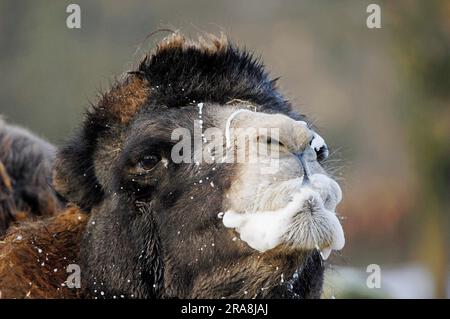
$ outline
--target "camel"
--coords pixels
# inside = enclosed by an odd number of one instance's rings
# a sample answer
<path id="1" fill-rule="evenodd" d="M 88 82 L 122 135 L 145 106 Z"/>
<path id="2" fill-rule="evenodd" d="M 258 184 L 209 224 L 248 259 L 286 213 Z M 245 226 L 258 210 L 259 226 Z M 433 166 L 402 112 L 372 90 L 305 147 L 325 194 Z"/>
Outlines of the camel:
<path id="1" fill-rule="evenodd" d="M 164 39 L 89 109 L 79 130 L 62 146 L 41 162 L 51 165 L 52 184 L 49 190 L 57 208 L 29 214 L 35 217 L 19 221 L 10 216 L 17 216 L 11 205 L 8 214 L 11 225 L 0 242 L 0 290 L 3 298 L 319 298 L 322 292 L 324 271 L 328 254 L 345 246 L 343 230 L 335 211 L 342 197 L 341 189 L 323 166 L 329 148 L 305 115 L 299 114 L 283 96 L 258 59 L 229 43 L 225 37 L 209 36 L 193 41 L 176 32 Z M 80 267 L 80 284 L 74 286 L 70 280 L 69 265 Z M 222 135 L 222 139 L 209 140 L 205 133 L 212 128 Z M 244 161 L 225 160 L 242 149 Z M 237 143 L 242 137 L 247 143 L 256 146 L 252 151 Z M 196 129 L 201 131 L 200 143 L 191 143 Z M 246 135 L 251 127 L 256 135 L 251 140 Z M 2 207 L 0 221 L 7 215 Z M 197 158 L 200 152 L 210 159 Z M 11 149 L 13 153 L 21 154 L 21 149 Z M 255 161 L 244 160 L 254 154 Z M 276 138 L 267 131 L 277 131 Z M 15 191 L 9 186 L 9 196 Z M 179 154 L 184 160 L 175 160 Z M 41 210 L 49 209 L 39 204 Z"/>

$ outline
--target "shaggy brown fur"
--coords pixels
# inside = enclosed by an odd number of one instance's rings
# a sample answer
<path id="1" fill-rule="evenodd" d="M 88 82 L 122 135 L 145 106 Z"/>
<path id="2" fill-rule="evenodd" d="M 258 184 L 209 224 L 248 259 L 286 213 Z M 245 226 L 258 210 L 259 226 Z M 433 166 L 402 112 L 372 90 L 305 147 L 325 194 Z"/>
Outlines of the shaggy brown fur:
<path id="1" fill-rule="evenodd" d="M 79 290 L 66 288 L 65 282 L 68 276 L 66 269 L 69 264 L 78 263 L 78 256 L 80 239 L 86 223 L 87 215 L 74 207 L 68 209 L 60 215 L 42 221 L 26 222 L 18 227 L 11 228 L 6 237 L 0 241 L 0 298 L 74 298 L 79 296 Z"/>
<path id="2" fill-rule="evenodd" d="M 124 124 L 128 123 L 140 108 L 147 100 L 150 91 L 148 83 L 145 79 L 140 79 L 135 77 L 131 77 L 125 82 L 113 88 L 108 94 L 104 94 L 97 107 L 100 108 L 105 108 L 109 109 L 111 114 L 116 117 L 119 122 Z"/>
<path id="3" fill-rule="evenodd" d="M 205 38 L 200 36 L 197 41 L 193 41 L 185 38 L 182 34 L 174 33 L 167 37 L 157 45 L 156 52 L 153 54 L 157 55 L 171 50 L 178 49 L 184 50 L 193 49 L 212 55 L 217 53 L 222 52 L 228 47 L 228 41 L 226 37 L 223 33 L 218 37 L 212 34 L 206 34 Z"/>
<path id="4" fill-rule="evenodd" d="M 13 125 L 5 124 L 0 115 L 0 236 L 2 236 L 11 223 L 17 222 L 27 219 L 34 219 L 40 216 L 52 216 L 60 210 L 62 206 L 56 194 L 50 185 L 50 179 L 52 163 L 55 155 L 55 150 L 53 146 L 22 128 Z"/>
<path id="5" fill-rule="evenodd" d="M 13 193 L 12 184 L 8 174 L 5 167 L 0 160 L 0 235 L 4 233 L 8 228 L 10 224 L 15 218 L 13 214 L 15 211 L 15 205 L 12 194 Z"/>

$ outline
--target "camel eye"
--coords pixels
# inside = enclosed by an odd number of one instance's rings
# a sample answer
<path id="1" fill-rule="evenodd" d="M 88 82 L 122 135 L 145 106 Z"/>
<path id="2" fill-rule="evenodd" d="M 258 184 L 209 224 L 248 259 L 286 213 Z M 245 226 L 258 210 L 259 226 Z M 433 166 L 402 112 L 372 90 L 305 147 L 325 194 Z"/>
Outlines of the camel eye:
<path id="1" fill-rule="evenodd" d="M 159 156 L 155 155 L 146 155 L 139 163 L 139 168 L 145 171 L 150 171 L 161 159 Z"/>
<path id="2" fill-rule="evenodd" d="M 278 140 L 270 136 L 266 136 L 260 137 L 258 135 L 258 142 L 265 143 L 269 145 L 278 145 L 280 147 L 284 147 L 284 144 Z"/>

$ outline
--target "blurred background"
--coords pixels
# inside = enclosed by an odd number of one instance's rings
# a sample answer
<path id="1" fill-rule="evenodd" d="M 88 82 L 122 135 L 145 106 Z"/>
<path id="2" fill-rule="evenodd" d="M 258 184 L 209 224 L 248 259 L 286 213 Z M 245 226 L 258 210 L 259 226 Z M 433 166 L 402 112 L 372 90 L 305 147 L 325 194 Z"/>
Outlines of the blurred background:
<path id="1" fill-rule="evenodd" d="M 332 257 L 326 278 L 325 298 L 361 297 L 414 298 L 448 298 L 450 294 L 450 81 L 450 1 L 359 1 L 284 1 L 278 0 L 202 1 L 58 1 L 30 0 L 16 1 L 0 0 L 0 112 L 9 122 L 20 124 L 59 146 L 80 122 L 84 109 L 121 74 L 130 69 L 165 33 L 159 33 L 146 40 L 148 34 L 160 28 L 178 29 L 194 37 L 200 32 L 226 33 L 232 41 L 246 47 L 263 59 L 273 77 L 281 76 L 280 83 L 281 90 L 299 110 L 312 118 L 331 147 L 333 154 L 329 162 L 336 172 L 344 191 L 344 199 L 337 211 L 342 215 L 347 244 L 343 251 Z M 67 29 L 66 24 L 66 8 L 71 2 L 81 6 L 81 29 Z M 368 29 L 366 8 L 372 2 L 381 6 L 381 29 Z M 372 264 L 380 265 L 382 287 L 371 289 L 366 283 L 368 276 L 367 267 Z"/>

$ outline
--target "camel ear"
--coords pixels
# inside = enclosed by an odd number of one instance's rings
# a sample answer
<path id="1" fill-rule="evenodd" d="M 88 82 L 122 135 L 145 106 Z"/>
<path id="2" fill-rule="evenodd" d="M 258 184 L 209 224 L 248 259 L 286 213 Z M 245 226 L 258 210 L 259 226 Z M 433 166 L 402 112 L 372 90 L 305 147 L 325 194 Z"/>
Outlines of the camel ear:
<path id="1" fill-rule="evenodd" d="M 114 127 L 126 126 L 138 111 L 146 102 L 149 95 L 149 86 L 147 81 L 138 76 L 133 75 L 114 85 L 110 91 L 102 95 L 97 105 L 93 105 L 87 113 L 81 129 L 57 154 L 54 166 L 53 179 L 55 190 L 67 200 L 77 205 L 84 210 L 88 211 L 102 200 L 104 192 L 95 174 L 94 159 L 98 144 L 99 138 L 112 131 Z M 112 139 L 117 136 L 112 132 Z"/>
<path id="2" fill-rule="evenodd" d="M 95 136 L 87 137 L 85 129 L 79 133 L 62 148 L 58 151 L 53 168 L 53 184 L 56 191 L 66 200 L 77 205 L 83 210 L 89 212 L 91 208 L 101 200 L 103 196 L 103 191 L 95 175 L 93 159 L 95 148 Z"/>

